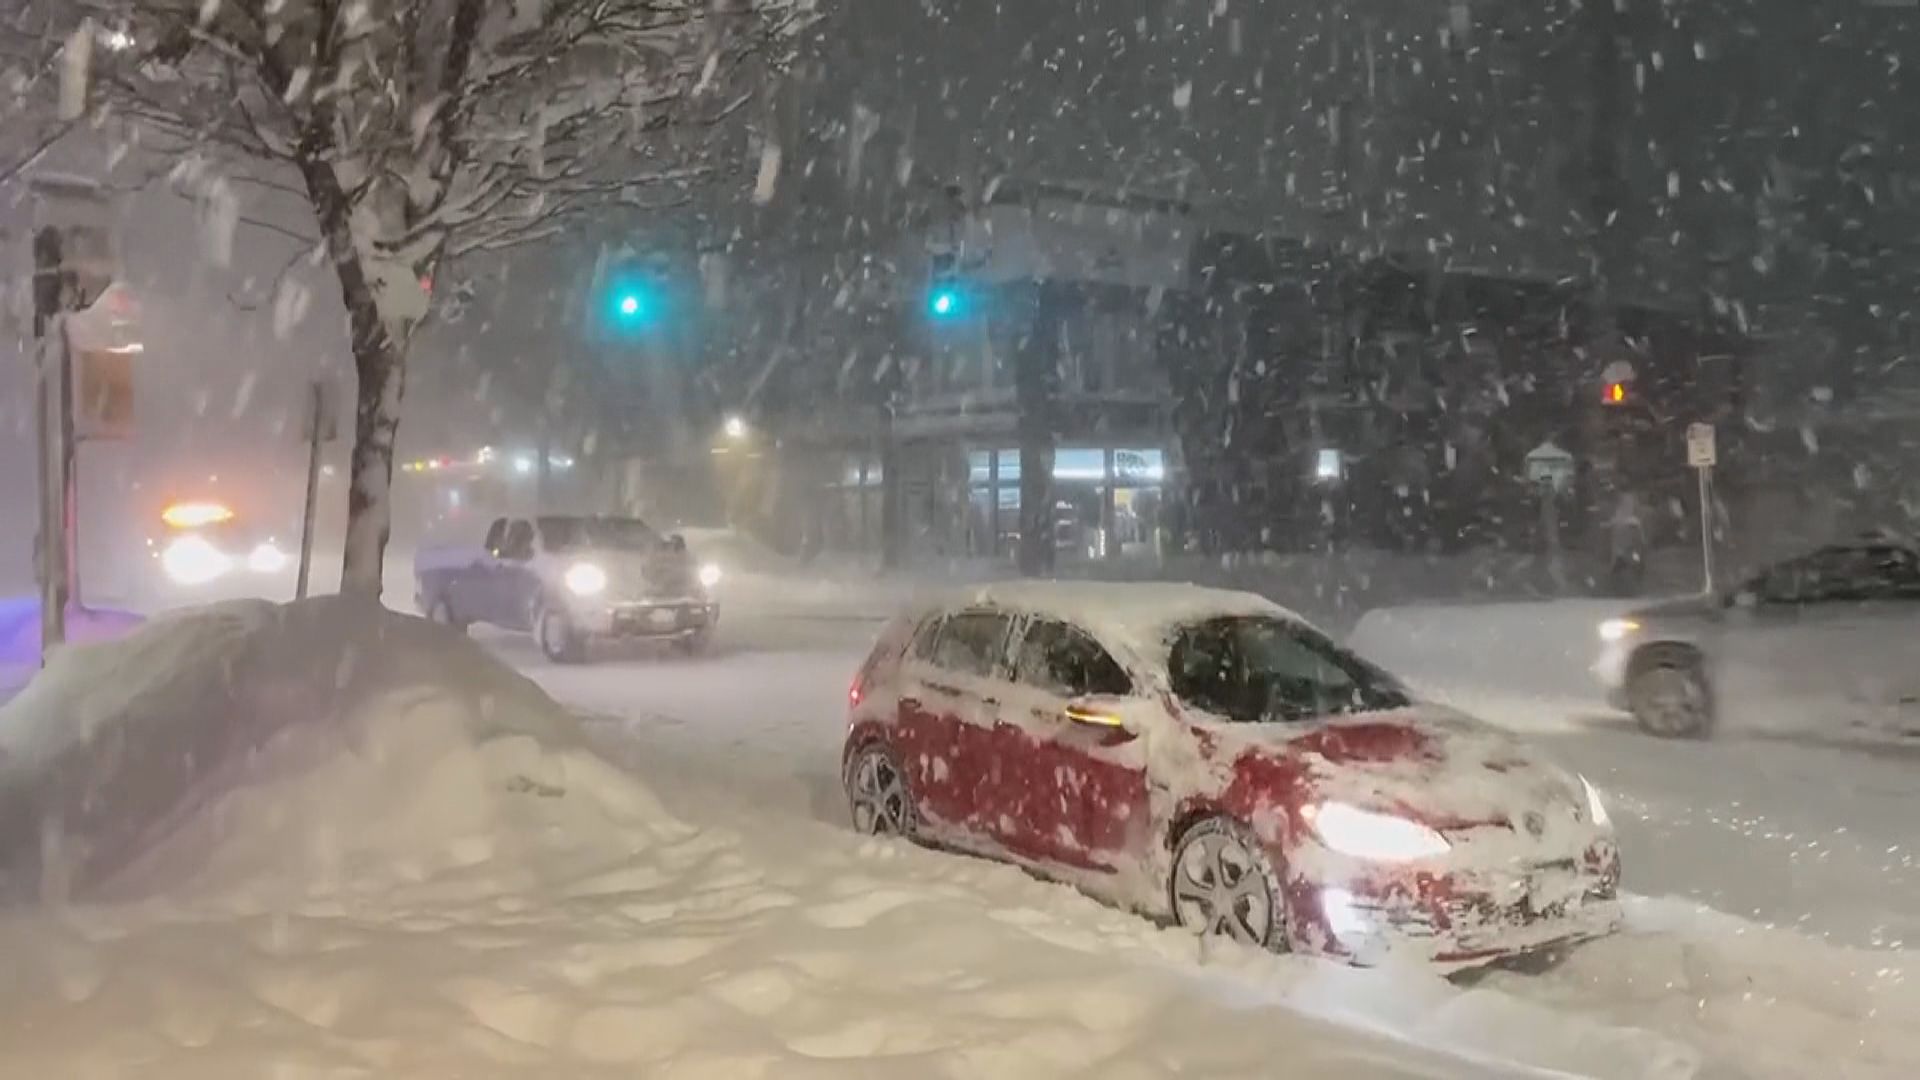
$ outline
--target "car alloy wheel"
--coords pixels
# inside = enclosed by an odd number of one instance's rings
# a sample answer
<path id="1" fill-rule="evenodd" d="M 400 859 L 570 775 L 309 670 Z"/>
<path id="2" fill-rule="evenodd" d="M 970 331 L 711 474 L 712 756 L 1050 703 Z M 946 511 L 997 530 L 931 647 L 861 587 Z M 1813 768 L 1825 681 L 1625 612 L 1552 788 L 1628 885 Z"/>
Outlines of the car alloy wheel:
<path id="1" fill-rule="evenodd" d="M 854 827 L 862 835 L 911 837 L 916 821 L 916 815 L 903 773 L 893 755 L 882 746 L 875 744 L 860 750 L 849 770 L 848 791 Z"/>
<path id="2" fill-rule="evenodd" d="M 1631 705 L 1634 716 L 1645 729 L 1652 734 L 1669 737 L 1699 736 L 1710 727 L 1711 706 L 1706 685 L 1696 667 L 1665 663 L 1649 668 L 1636 677 L 1633 684 Z"/>
<path id="3" fill-rule="evenodd" d="M 1204 934 L 1229 937 L 1242 943 L 1263 947 L 1279 947 L 1284 940 L 1277 878 L 1264 851 L 1245 829 L 1225 819 L 1213 818 L 1194 827 L 1181 839 L 1173 861 L 1170 885 L 1171 910 L 1179 924 Z"/>

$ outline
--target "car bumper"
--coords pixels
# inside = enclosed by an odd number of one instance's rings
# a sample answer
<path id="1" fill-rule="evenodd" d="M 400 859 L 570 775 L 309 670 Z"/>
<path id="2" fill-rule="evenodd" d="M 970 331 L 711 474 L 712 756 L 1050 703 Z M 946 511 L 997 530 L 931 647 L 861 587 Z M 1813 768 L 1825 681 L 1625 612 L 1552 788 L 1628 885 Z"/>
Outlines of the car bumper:
<path id="1" fill-rule="evenodd" d="M 674 598 L 598 605 L 588 609 L 574 611 L 578 631 L 597 638 L 620 639 L 673 638 L 690 637 L 709 631 L 719 620 L 719 605 L 709 600 L 694 598 Z"/>
<path id="2" fill-rule="evenodd" d="M 1520 872 L 1427 874 L 1356 881 L 1299 882 L 1293 899 L 1295 947 L 1370 966 L 1409 962 L 1443 970 L 1462 970 L 1568 946 L 1610 934 L 1620 927 L 1623 916 L 1617 894 L 1619 861 L 1611 842 L 1594 846 L 1583 858 L 1537 863 Z"/>

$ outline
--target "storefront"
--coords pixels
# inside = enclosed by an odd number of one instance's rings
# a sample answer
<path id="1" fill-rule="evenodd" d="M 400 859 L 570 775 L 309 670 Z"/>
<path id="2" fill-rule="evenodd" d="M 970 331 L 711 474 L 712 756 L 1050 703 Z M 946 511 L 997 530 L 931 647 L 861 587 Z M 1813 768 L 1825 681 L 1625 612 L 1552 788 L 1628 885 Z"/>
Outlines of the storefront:
<path id="1" fill-rule="evenodd" d="M 1161 448 L 1113 447 L 1062 447 L 1055 451 L 1052 489 L 1055 537 L 1059 558 L 1070 559 L 1152 555 L 1159 530 L 1167 471 L 1165 452 Z M 971 450 L 967 456 L 969 493 L 965 543 L 969 555 L 992 557 L 1011 551 L 1018 542 L 1021 516 L 1021 468 L 1018 448 Z"/>

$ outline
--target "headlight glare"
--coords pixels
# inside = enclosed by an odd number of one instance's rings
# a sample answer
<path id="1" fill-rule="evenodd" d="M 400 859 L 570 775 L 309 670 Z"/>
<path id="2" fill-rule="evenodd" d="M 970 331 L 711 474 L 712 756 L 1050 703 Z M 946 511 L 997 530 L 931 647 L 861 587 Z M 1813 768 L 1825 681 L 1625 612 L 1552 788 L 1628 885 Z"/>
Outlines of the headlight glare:
<path id="1" fill-rule="evenodd" d="M 288 555 L 271 541 L 261 543 L 250 554 L 247 561 L 249 570 L 256 573 L 271 574 L 284 570 L 290 561 Z"/>
<path id="2" fill-rule="evenodd" d="M 1449 842 L 1431 827 L 1402 817 L 1365 810 L 1339 801 L 1309 806 L 1306 818 L 1320 838 L 1333 850 L 1353 857 L 1384 862 L 1405 862 L 1442 855 L 1450 849 Z"/>
<path id="3" fill-rule="evenodd" d="M 602 593 L 609 582 L 604 569 L 593 563 L 582 562 L 573 564 L 565 573 L 564 582 L 569 591 L 578 596 L 589 597 Z"/>
<path id="4" fill-rule="evenodd" d="M 169 578 L 177 584 L 191 586 L 206 584 L 224 575 L 232 568 L 233 560 L 204 538 L 195 534 L 177 538 L 168 544 L 161 556 L 162 567 Z"/>
<path id="5" fill-rule="evenodd" d="M 706 563 L 699 568 L 698 579 L 702 586 L 710 589 L 718 585 L 722 578 L 722 569 L 715 563 Z"/>
<path id="6" fill-rule="evenodd" d="M 1606 642 L 1617 642 L 1639 631 L 1642 627 L 1638 621 L 1627 618 L 1616 618 L 1603 621 L 1599 627 L 1599 637 Z"/>

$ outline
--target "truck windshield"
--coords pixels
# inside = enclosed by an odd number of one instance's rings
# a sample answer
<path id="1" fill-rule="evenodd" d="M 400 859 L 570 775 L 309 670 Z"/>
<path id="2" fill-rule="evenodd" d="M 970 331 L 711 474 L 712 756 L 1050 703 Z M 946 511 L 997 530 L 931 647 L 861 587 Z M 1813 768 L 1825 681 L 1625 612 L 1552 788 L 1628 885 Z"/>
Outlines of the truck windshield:
<path id="1" fill-rule="evenodd" d="M 660 536 L 641 520 L 629 518 L 593 517 L 547 517 L 539 519 L 538 525 L 545 548 L 556 552 L 580 549 L 604 549 L 638 551 L 651 551 L 663 545 Z"/>

